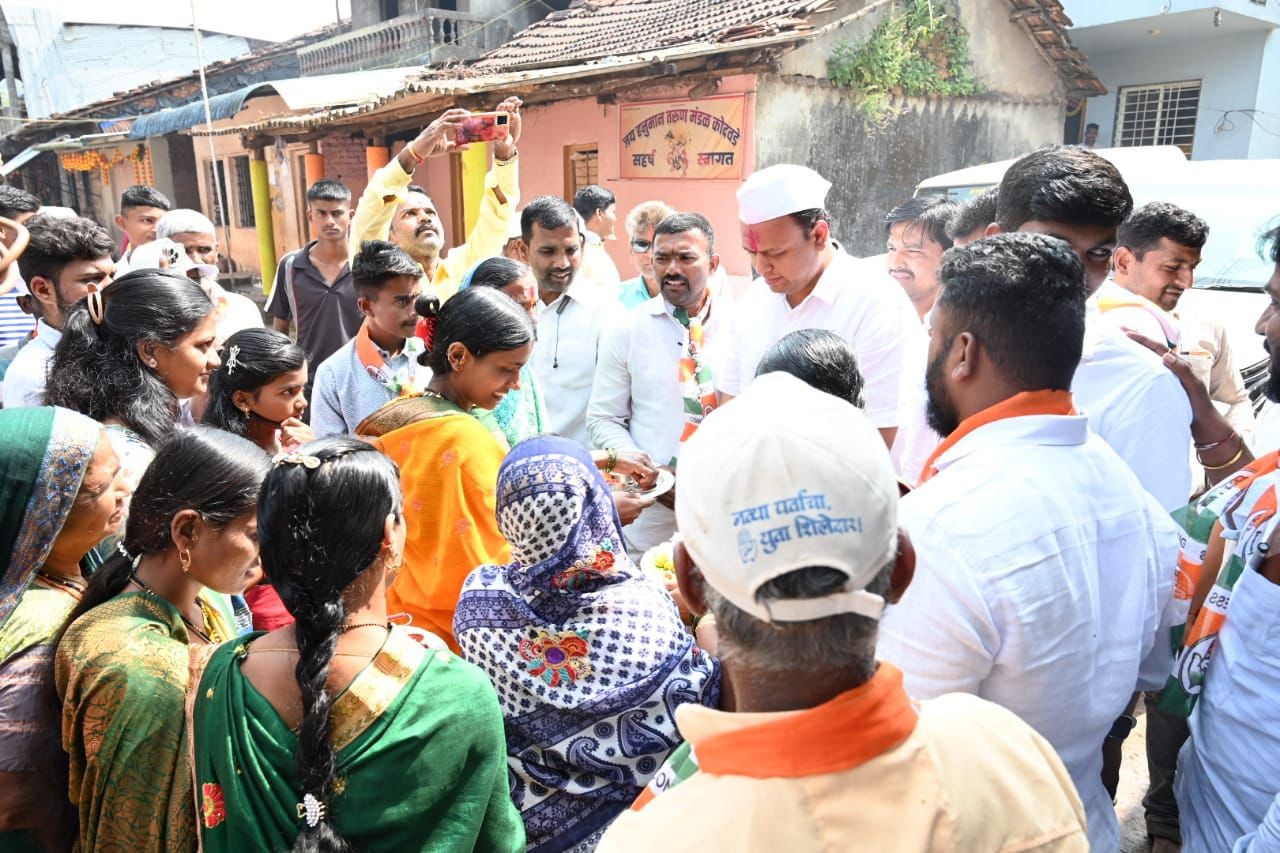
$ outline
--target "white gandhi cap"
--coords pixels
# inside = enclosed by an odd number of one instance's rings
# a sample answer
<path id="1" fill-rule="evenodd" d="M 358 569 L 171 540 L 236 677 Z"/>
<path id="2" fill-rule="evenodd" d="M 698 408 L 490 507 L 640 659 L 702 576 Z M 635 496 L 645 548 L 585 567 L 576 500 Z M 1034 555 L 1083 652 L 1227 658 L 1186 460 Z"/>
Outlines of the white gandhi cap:
<path id="1" fill-rule="evenodd" d="M 780 164 L 752 173 L 737 191 L 741 223 L 752 225 L 801 211 L 824 207 L 831 183 L 816 172 L 806 167 L 792 164 Z"/>
<path id="2" fill-rule="evenodd" d="M 848 613 L 879 619 L 884 609 L 884 599 L 864 589 L 896 555 L 898 486 L 885 442 L 863 412 L 846 401 L 821 392 L 787 373 L 768 373 L 754 380 L 743 394 L 709 415 L 681 450 L 676 515 L 682 541 L 708 584 L 733 605 L 757 618 L 769 622 L 805 621 Z M 764 583 L 797 569 L 822 566 L 842 571 L 849 579 L 840 591 L 820 598 L 757 601 L 756 593 Z"/>

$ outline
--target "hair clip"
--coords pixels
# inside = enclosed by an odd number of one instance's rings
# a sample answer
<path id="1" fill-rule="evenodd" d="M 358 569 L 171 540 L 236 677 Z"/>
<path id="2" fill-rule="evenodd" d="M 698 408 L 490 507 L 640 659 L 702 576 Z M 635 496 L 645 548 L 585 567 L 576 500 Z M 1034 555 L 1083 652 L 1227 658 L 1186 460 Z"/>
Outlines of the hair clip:
<path id="1" fill-rule="evenodd" d="M 315 456 L 311 455 L 300 454 L 296 453 L 280 454 L 273 459 L 273 462 L 276 466 L 288 464 L 301 465 L 310 470 L 314 470 L 320 466 L 322 460 Z"/>
<path id="2" fill-rule="evenodd" d="M 132 555 L 128 551 L 122 539 L 116 545 L 117 551 L 127 560 L 132 560 Z"/>
<path id="3" fill-rule="evenodd" d="M 92 284 L 88 286 L 87 301 L 87 307 L 92 320 L 95 325 L 100 325 L 104 318 L 104 307 L 102 295 L 96 284 Z"/>
<path id="4" fill-rule="evenodd" d="M 314 828 L 326 817 L 327 811 L 326 804 L 310 793 L 306 793 L 301 803 L 296 804 L 296 811 L 298 819 L 305 819 L 306 825 L 310 828 Z"/>
<path id="5" fill-rule="evenodd" d="M 237 345 L 232 345 L 229 349 L 229 353 L 226 362 L 226 366 L 228 374 L 232 374 L 235 368 L 243 364 L 237 359 L 241 348 Z"/>

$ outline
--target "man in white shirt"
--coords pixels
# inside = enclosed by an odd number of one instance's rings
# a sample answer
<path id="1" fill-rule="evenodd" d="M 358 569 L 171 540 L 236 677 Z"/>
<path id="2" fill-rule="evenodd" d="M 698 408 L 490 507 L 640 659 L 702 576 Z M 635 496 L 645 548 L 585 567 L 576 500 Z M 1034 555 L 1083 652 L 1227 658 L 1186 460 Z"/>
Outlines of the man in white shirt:
<path id="1" fill-rule="evenodd" d="M 1151 494 L 1169 511 L 1185 505 L 1191 494 L 1190 443 L 1191 407 L 1179 382 L 1153 354 L 1103 322 L 1095 298 L 1089 300 L 1083 353 L 1071 389 L 1076 403 L 1089 420 L 1090 427 L 1120 455 Z M 1085 266 L 1087 293 L 1092 297 L 1108 276 L 1118 228 L 1132 210 L 1132 197 L 1116 166 L 1093 152 L 1077 147 L 1049 146 L 1022 157 L 1006 171 L 998 191 L 997 220 L 988 229 L 988 234 L 1015 231 L 1046 234 L 1067 241 Z"/>
<path id="2" fill-rule="evenodd" d="M 566 201 L 554 196 L 541 196 L 530 201 L 521 212 L 522 246 L 537 283 L 538 295 L 537 339 L 531 363 L 541 387 L 548 416 L 549 431 L 589 445 L 586 414 L 603 335 L 621 311 L 615 300 L 579 278 L 582 256 L 583 237 L 578 228 L 578 215 Z"/>
<path id="3" fill-rule="evenodd" d="M 913 353 L 925 345 L 918 315 L 900 288 L 886 287 L 883 267 L 851 258 L 832 241 L 830 217 L 823 208 L 830 183 L 811 169 L 785 163 L 756 172 L 738 189 L 741 241 L 762 281 L 752 281 L 735 308 L 736 325 L 717 388 L 725 400 L 740 393 L 755 374 L 760 359 L 773 344 L 792 331 L 818 327 L 839 333 L 853 347 L 865 380 L 866 414 L 891 446 L 901 418 L 899 409 L 903 383 L 918 379 L 908 374 Z"/>
<path id="4" fill-rule="evenodd" d="M 971 692 L 1010 708 L 1051 742 L 1065 763 L 1085 805 L 1093 850 L 1118 851 L 1118 823 L 1101 778 L 1103 742 L 1136 690 L 1162 685 L 1172 663 L 1168 623 L 1177 545 L 1177 527 L 1111 449 L 1089 430 L 1087 418 L 1075 413 L 1069 389 L 1083 345 L 1085 318 L 1083 269 L 1075 254 L 1059 241 L 1036 235 L 1001 235 L 949 252 L 942 267 L 943 289 L 934 311 L 927 380 L 930 423 L 946 438 L 926 467 L 924 482 L 901 503 L 901 519 L 919 555 L 914 583 L 883 619 L 878 655 L 904 671 L 908 693 L 921 700 L 956 691 Z"/>
<path id="5" fill-rule="evenodd" d="M 1255 423 L 1249 394 L 1234 360 L 1225 329 L 1213 319 L 1176 310 L 1183 293 L 1191 287 L 1209 231 L 1207 224 L 1189 211 L 1166 202 L 1152 202 L 1134 211 L 1118 231 L 1112 276 L 1099 289 L 1099 307 L 1108 322 L 1120 328 L 1130 328 L 1155 341 L 1163 341 L 1189 361 L 1214 401 L 1226 407 L 1225 417 L 1237 433 L 1249 437 Z"/>
<path id="6" fill-rule="evenodd" d="M 614 193 L 598 185 L 590 185 L 577 190 L 572 205 L 582 218 L 584 225 L 583 235 L 585 239 L 580 277 L 599 287 L 608 296 L 616 297 L 621 280 L 619 271 L 608 253 L 605 242 L 616 240 L 616 224 L 617 220 L 616 199 Z"/>
<path id="7" fill-rule="evenodd" d="M 109 233 L 94 221 L 83 218 L 61 218 L 38 215 L 26 223 L 30 236 L 29 245 L 18 260 L 19 270 L 31 295 L 37 303 L 40 319 L 37 324 L 36 337 L 18 352 L 5 375 L 3 394 L 3 408 L 43 405 L 49 363 L 59 340 L 65 317 L 76 304 L 87 295 L 89 286 L 105 287 L 112 281 L 114 266 L 111 256 L 113 245 Z"/>
<path id="8" fill-rule="evenodd" d="M 189 261 L 185 273 L 196 280 L 215 303 L 218 318 L 217 345 L 235 332 L 248 328 L 259 328 L 263 326 L 262 313 L 254 302 L 246 296 L 228 291 L 217 283 L 218 243 L 213 223 L 200 212 L 189 209 L 176 209 L 165 214 L 157 225 L 157 239 L 168 238 L 183 247 Z"/>
<path id="9" fill-rule="evenodd" d="M 885 218 L 887 245 L 886 262 L 889 274 L 902 287 L 922 321 L 933 307 L 939 287 L 938 272 L 944 251 L 954 244 L 947 232 L 948 224 L 958 210 L 958 205 L 939 195 L 924 195 L 907 200 L 890 211 Z"/>
<path id="10" fill-rule="evenodd" d="M 708 283 L 720 260 L 714 249 L 714 232 L 708 220 L 696 213 L 676 213 L 660 221 L 653 232 L 654 271 L 661 293 L 627 314 L 603 343 L 587 412 L 587 424 L 593 447 L 614 450 L 642 450 L 659 464 L 675 467 L 682 445 L 716 402 L 713 383 L 728 307 L 709 290 Z M 669 492 L 622 530 L 629 549 L 638 555 L 669 538 L 675 531 L 674 492 Z"/>

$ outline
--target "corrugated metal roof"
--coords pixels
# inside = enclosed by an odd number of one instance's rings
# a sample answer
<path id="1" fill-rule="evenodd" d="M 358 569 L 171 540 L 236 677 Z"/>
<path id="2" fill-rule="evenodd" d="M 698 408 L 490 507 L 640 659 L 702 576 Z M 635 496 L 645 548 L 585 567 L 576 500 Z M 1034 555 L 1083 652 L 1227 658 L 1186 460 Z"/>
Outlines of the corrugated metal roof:
<path id="1" fill-rule="evenodd" d="M 129 135 L 131 139 L 143 139 L 188 129 L 206 120 L 204 101 L 201 99 L 180 107 L 160 111 L 133 119 Z M 249 85 L 235 91 L 209 97 L 209 114 L 214 121 L 234 117 L 243 107 L 246 100 L 252 95 L 270 84 L 260 83 Z"/>

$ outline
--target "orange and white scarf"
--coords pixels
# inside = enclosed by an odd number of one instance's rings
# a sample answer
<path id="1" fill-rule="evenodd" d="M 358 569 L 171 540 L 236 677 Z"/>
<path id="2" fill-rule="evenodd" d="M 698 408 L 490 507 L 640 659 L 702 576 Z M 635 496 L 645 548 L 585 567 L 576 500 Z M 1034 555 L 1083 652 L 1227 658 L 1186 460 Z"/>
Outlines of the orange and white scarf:
<path id="1" fill-rule="evenodd" d="M 940 443 L 925 463 L 920 480 L 921 485 L 938 473 L 936 462 L 945 453 L 967 436 L 983 426 L 1005 419 L 1036 415 L 1055 415 L 1064 416 L 1077 414 L 1073 404 L 1070 392 L 1059 390 L 1041 390 L 1019 393 L 999 403 L 968 417 Z"/>
<path id="2" fill-rule="evenodd" d="M 421 391 L 416 387 L 413 363 L 419 353 L 424 350 L 424 345 L 418 337 L 412 336 L 405 339 L 402 352 L 410 360 L 407 375 L 389 369 L 380 350 L 370 337 L 367 320 L 361 326 L 355 338 L 355 352 L 369 376 L 383 385 L 397 398 L 416 395 Z"/>

